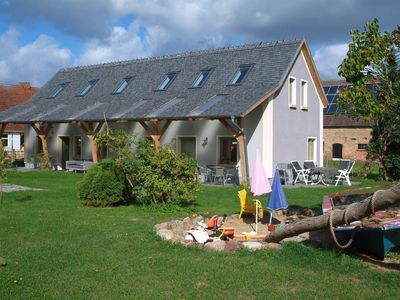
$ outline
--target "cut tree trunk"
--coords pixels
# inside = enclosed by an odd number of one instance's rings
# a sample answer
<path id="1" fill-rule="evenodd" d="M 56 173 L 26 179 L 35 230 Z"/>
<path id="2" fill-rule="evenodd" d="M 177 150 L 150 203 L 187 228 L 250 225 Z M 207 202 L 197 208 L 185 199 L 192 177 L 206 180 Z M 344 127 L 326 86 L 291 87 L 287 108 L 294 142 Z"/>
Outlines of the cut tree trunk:
<path id="1" fill-rule="evenodd" d="M 376 211 L 386 208 L 397 203 L 400 204 L 400 183 L 391 188 L 391 189 L 383 191 L 377 191 L 375 197 L 373 207 L 371 205 L 372 196 L 367 198 L 361 202 L 353 204 L 347 208 L 347 219 L 348 223 L 359 220 L 372 214 L 373 210 Z M 298 235 L 302 233 L 312 231 L 329 228 L 329 215 L 321 215 L 314 217 L 308 218 L 282 227 L 278 230 L 273 232 L 268 236 L 264 237 L 266 242 L 278 242 L 285 238 Z M 345 210 L 335 210 L 332 220 L 332 226 L 339 226 L 345 224 L 344 216 L 345 214 Z"/>

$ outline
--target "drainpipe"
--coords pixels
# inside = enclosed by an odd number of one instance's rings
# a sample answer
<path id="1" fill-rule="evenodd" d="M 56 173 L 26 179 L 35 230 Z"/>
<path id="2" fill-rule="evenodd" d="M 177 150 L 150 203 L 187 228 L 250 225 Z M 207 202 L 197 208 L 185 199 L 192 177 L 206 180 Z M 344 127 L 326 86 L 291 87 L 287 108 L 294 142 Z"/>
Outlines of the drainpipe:
<path id="1" fill-rule="evenodd" d="M 245 155 L 246 173 L 247 175 L 246 182 L 250 183 L 249 182 L 249 170 L 248 157 L 246 141 L 246 135 L 243 128 L 241 128 L 237 122 L 236 123 L 235 116 L 231 116 L 231 121 L 234 127 L 240 131 L 243 135 L 243 139 Z M 243 181 L 243 178 L 242 179 Z"/>

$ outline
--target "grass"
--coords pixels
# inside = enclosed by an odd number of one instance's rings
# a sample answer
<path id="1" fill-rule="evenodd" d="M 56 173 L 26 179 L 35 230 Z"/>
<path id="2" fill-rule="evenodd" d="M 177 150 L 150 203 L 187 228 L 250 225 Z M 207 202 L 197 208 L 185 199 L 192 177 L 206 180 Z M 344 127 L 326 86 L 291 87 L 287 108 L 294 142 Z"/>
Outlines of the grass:
<path id="1" fill-rule="evenodd" d="M 45 189 L 38 192 L 20 192 L 6 193 L 0 206 L 0 256 L 7 260 L 7 266 L 0 268 L 0 299 L 208 299 L 227 298 L 250 299 L 279 297 L 284 299 L 293 298 L 348 298 L 371 299 L 377 298 L 398 299 L 400 295 L 400 272 L 377 269 L 371 264 L 338 251 L 321 249 L 301 244 L 286 243 L 282 251 L 265 250 L 253 252 L 243 250 L 233 253 L 212 253 L 197 249 L 190 249 L 159 240 L 153 232 L 153 225 L 173 218 L 187 216 L 192 212 L 226 214 L 238 212 L 237 188 L 231 187 L 206 187 L 198 195 L 195 206 L 170 212 L 138 206 L 119 207 L 103 209 L 85 208 L 81 206 L 74 187 L 77 181 L 82 178 L 82 174 L 55 172 L 8 173 L 8 182 Z M 341 189 L 336 187 L 323 188 L 299 188 L 286 190 L 288 201 L 292 206 L 300 208 L 312 207 L 316 209 L 320 207 L 322 196 Z M 363 181 L 362 186 L 377 185 L 375 181 Z"/>

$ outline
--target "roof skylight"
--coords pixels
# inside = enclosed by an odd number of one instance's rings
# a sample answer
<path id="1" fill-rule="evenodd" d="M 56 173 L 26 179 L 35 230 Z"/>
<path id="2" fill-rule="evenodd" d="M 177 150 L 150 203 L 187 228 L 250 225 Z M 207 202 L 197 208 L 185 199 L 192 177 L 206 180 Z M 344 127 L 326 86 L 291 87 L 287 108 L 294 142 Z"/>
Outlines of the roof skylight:
<path id="1" fill-rule="evenodd" d="M 201 70 L 197 77 L 196 78 L 192 85 L 192 87 L 196 88 L 197 87 L 202 87 L 205 83 L 209 76 L 211 72 L 211 69 L 204 69 L 206 70 Z"/>
<path id="2" fill-rule="evenodd" d="M 233 85 L 238 85 L 242 83 L 246 77 L 251 67 L 251 65 L 241 65 L 243 66 L 239 66 L 239 67 L 230 83 L 228 84 Z"/>
<path id="3" fill-rule="evenodd" d="M 128 76 L 124 78 L 123 79 L 117 86 L 113 92 L 113 94 L 119 94 L 123 92 L 132 80 L 133 77 L 132 76 Z"/>
<path id="4" fill-rule="evenodd" d="M 92 81 L 88 81 L 87 85 L 83 88 L 77 96 L 84 96 L 93 88 L 97 81 L 98 80 L 90 80 Z"/>
<path id="5" fill-rule="evenodd" d="M 52 91 L 49 95 L 48 98 L 54 98 L 61 93 L 64 88 L 69 84 L 67 83 L 60 83 L 62 84 L 58 84 Z"/>
<path id="6" fill-rule="evenodd" d="M 170 72 L 172 73 L 167 73 L 161 82 L 157 89 L 159 91 L 167 90 L 176 76 L 177 73 L 175 72 Z"/>

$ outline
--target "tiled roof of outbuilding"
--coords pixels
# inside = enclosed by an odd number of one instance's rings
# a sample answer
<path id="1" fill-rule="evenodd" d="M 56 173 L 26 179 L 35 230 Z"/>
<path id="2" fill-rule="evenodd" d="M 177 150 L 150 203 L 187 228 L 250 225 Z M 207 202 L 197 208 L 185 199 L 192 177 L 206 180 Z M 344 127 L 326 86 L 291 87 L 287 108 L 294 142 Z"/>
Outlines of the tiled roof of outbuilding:
<path id="1" fill-rule="evenodd" d="M 235 116 L 242 116 L 268 94 L 280 87 L 302 46 L 305 40 L 292 40 L 269 43 L 263 43 L 173 55 L 88 66 L 62 69 L 50 80 L 29 101 L 0 114 L 0 122 L 23 122 L 27 123 L 41 121 L 50 122 L 99 121 L 104 119 L 104 115 L 109 120 L 143 120 L 155 118 L 161 119 L 216 118 Z M 251 68 L 242 85 L 228 85 L 239 66 L 244 64 L 251 64 Z M 212 69 L 210 76 L 202 88 L 190 88 L 197 75 L 202 69 Z M 178 75 L 166 91 L 155 91 L 165 74 L 176 71 Z M 119 82 L 126 76 L 132 76 L 133 80 L 121 94 L 111 94 Z M 76 97 L 89 80 L 98 80 L 95 86 L 84 97 Z M 48 97 L 52 90 L 60 83 L 68 83 L 64 90 L 54 98 Z"/>

